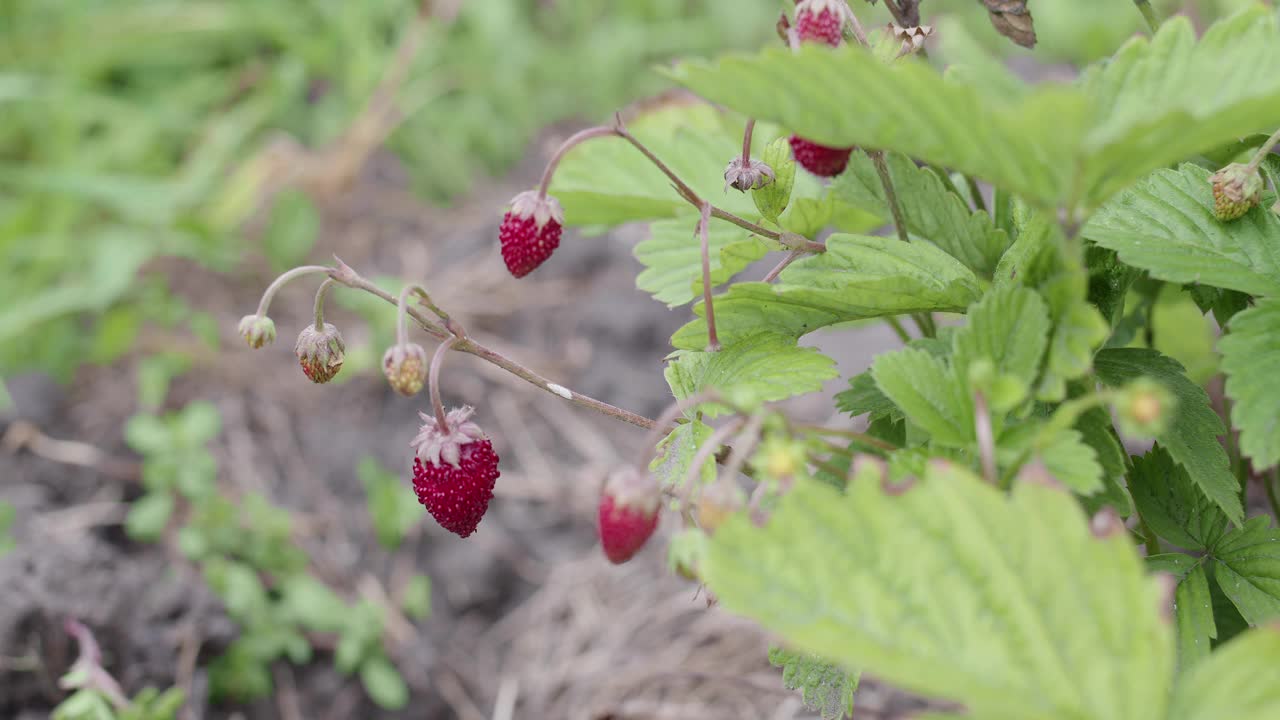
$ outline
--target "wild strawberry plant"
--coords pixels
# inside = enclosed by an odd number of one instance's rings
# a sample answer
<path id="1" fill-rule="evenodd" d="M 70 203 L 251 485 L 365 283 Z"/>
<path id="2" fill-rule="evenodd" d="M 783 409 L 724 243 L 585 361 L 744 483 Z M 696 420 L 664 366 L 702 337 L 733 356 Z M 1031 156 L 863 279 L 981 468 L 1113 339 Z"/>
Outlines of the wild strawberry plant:
<path id="1" fill-rule="evenodd" d="M 263 345 L 270 299 L 281 283 L 306 274 L 324 275 L 313 325 L 298 341 L 298 357 L 308 378 L 323 383 L 342 366 L 341 341 L 322 316 L 324 293 L 338 285 L 377 294 L 440 343 L 427 368 L 402 331 L 385 367 L 398 391 L 428 386 L 432 407 L 414 444 L 413 485 L 438 522 L 463 537 L 476 530 L 498 477 L 495 447 L 465 409 L 445 411 L 437 380 L 444 355 L 457 350 L 495 364 L 560 398 L 651 430 L 641 459 L 616 471 L 603 487 L 598 519 L 604 552 L 615 563 L 630 559 L 670 514 L 672 568 L 705 584 L 727 609 L 756 619 L 784 641 L 769 657 L 826 717 L 849 713 L 860 671 L 948 704 L 954 716 L 990 718 L 1260 719 L 1280 716 L 1280 688 L 1267 680 L 1280 656 L 1280 634 L 1263 627 L 1280 616 L 1280 534 L 1260 503 L 1277 512 L 1280 394 L 1268 388 L 1280 349 L 1280 218 L 1272 207 L 1280 107 L 1280 19 L 1258 4 L 1197 33 L 1184 17 L 1160 22 L 1148 2 L 1134 3 L 1152 28 L 1070 82 L 1030 86 L 997 63 L 971 53 L 944 71 L 925 55 L 918 2 L 885 0 L 897 23 L 868 33 L 852 8 L 840 0 L 800 0 L 779 23 L 781 46 L 670 69 L 670 77 L 718 106 L 682 103 L 578 133 L 553 157 L 539 186 L 515 198 L 503 217 L 498 241 L 511 274 L 521 278 L 553 259 L 564 226 L 650 222 L 649 238 L 636 247 L 640 287 L 674 308 L 693 303 L 694 319 L 675 333 L 665 373 L 676 402 L 654 421 L 557 385 L 475 340 L 417 285 L 392 296 L 344 264 L 297 268 L 276 282 L 241 328 L 250 346 Z M 833 357 L 800 339 L 824 328 L 883 321 L 905 346 L 882 354 L 836 398 L 837 410 L 866 423 L 806 424 L 773 403 L 820 389 L 838 375 Z M 1170 353 L 1207 326 L 1216 321 L 1226 393 L 1209 394 Z M 983 1 L 997 30 L 1023 46 L 1037 41 L 1029 3 Z M 1173 302 L 1195 307 L 1185 328 L 1157 322 L 1157 310 Z M 749 267 L 777 252 L 776 267 L 754 280 Z"/>

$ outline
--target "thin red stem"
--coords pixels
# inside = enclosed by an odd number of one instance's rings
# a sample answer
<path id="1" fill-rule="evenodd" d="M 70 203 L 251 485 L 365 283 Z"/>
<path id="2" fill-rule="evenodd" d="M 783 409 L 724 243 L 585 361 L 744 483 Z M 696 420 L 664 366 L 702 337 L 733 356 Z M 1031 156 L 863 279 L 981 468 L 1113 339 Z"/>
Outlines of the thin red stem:
<path id="1" fill-rule="evenodd" d="M 444 433 L 448 433 L 449 429 L 439 389 L 439 376 L 444 357 L 455 345 L 460 340 L 456 337 L 451 337 L 439 345 L 433 356 L 429 369 L 428 383 L 430 397 L 436 417 L 439 430 Z"/>
<path id="2" fill-rule="evenodd" d="M 291 269 L 278 277 L 267 287 L 262 296 L 257 311 L 257 317 L 265 316 L 276 293 L 286 284 L 292 280 L 307 274 L 318 273 L 330 273 L 331 269 L 324 266 L 302 266 Z"/>
<path id="3" fill-rule="evenodd" d="M 568 138 L 557 150 L 548 163 L 541 178 L 538 189 L 538 198 L 545 198 L 554 173 L 560 162 L 570 149 L 581 143 L 594 138 L 621 135 L 619 129 L 613 126 L 597 126 L 582 130 Z"/>
<path id="4" fill-rule="evenodd" d="M 721 348 L 717 335 L 715 322 L 711 278 L 708 225 L 710 220 L 711 208 L 710 203 L 703 203 L 697 230 L 700 239 L 701 253 L 704 301 L 708 334 L 708 351 L 715 352 Z"/>
<path id="5" fill-rule="evenodd" d="M 754 118 L 749 118 L 745 126 L 742 155 L 742 160 L 744 167 L 749 166 L 750 161 L 752 140 L 754 127 L 756 122 Z"/>

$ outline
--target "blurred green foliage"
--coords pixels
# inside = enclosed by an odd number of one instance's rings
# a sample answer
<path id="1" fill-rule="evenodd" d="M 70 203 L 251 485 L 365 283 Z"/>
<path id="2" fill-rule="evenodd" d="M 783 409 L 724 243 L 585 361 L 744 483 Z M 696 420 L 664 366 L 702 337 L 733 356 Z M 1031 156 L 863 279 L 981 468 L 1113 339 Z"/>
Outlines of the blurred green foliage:
<path id="1" fill-rule="evenodd" d="M 140 327 L 157 319 L 169 303 L 168 280 L 149 262 L 159 256 L 178 256 L 224 271 L 234 265 L 248 249 L 239 228 L 256 201 L 251 161 L 283 133 L 312 150 L 334 142 L 366 105 L 417 5 L 407 0 L 9 0 L 0 4 L 0 281 L 0 375 L 37 367 L 65 379 L 81 361 L 108 362 L 129 349 Z M 463 3 L 453 24 L 432 23 L 396 100 L 405 120 L 388 140 L 421 195 L 441 201 L 466 191 L 479 177 L 500 172 L 523 153 L 532 135 L 550 123 L 573 116 L 596 117 L 663 86 L 648 65 L 674 56 L 754 45 L 771 31 L 775 4 L 675 0 L 523 0 Z M 274 267 L 297 263 L 314 243 L 319 216 L 306 197 L 288 193 L 270 215 L 263 251 Z M 139 270 L 158 279 L 138 282 Z"/>

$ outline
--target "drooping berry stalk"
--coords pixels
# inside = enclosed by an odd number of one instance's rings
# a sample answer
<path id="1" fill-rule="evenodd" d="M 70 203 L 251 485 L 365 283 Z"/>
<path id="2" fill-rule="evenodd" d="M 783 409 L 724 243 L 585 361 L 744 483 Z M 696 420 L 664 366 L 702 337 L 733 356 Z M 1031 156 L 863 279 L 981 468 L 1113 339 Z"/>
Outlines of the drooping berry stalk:
<path id="1" fill-rule="evenodd" d="M 314 265 L 296 267 L 278 276 L 265 290 L 260 300 L 256 314 L 259 318 L 265 316 L 276 293 L 285 285 L 296 278 L 311 274 L 329 274 L 333 270 L 326 266 L 318 266 Z"/>
<path id="2" fill-rule="evenodd" d="M 325 324 L 323 313 L 324 303 L 328 293 L 337 282 L 331 278 L 326 278 L 319 287 L 315 295 L 314 306 L 314 326 L 317 331 L 323 330 Z"/>
<path id="3" fill-rule="evenodd" d="M 652 429 L 655 424 L 653 420 L 574 391 L 553 382 L 517 362 L 469 337 L 464 337 L 454 345 L 453 350 L 474 355 L 546 391 L 578 406 L 595 411 L 645 429 Z M 398 306 L 398 298 L 365 278 L 339 259 L 336 267 L 327 269 L 333 279 L 345 286 L 366 292 L 394 306 Z M 444 340 L 456 336 L 414 307 L 407 307 L 406 314 L 416 322 L 422 330 L 438 340 Z"/>
<path id="4" fill-rule="evenodd" d="M 895 229 L 900 240 L 904 242 L 909 242 L 909 237 L 907 232 L 904 214 L 899 203 L 895 187 L 883 151 L 877 150 L 868 150 L 867 153 L 873 162 L 885 193 L 886 201 L 894 220 Z"/>
<path id="5" fill-rule="evenodd" d="M 538 188 L 538 198 L 546 198 L 551 181 L 558 166 L 565 155 L 576 146 L 590 139 L 613 136 L 620 136 L 617 126 L 597 126 L 582 130 L 566 139 L 556 151 L 548 162 L 540 181 Z"/>
<path id="6" fill-rule="evenodd" d="M 697 228 L 701 249 L 702 272 L 704 301 L 708 334 L 708 344 L 707 351 L 712 352 L 719 352 L 720 346 L 716 330 L 710 267 L 709 240 L 708 225 L 710 220 L 711 206 L 707 203 L 703 203 L 701 210 L 700 217 Z"/>
<path id="7" fill-rule="evenodd" d="M 455 346 L 459 339 L 455 336 L 441 343 L 434 354 L 432 358 L 428 374 L 428 382 L 429 394 L 435 414 L 438 427 L 444 432 L 449 432 L 449 425 L 440 395 L 439 384 L 439 376 L 445 355 Z"/>
<path id="8" fill-rule="evenodd" d="M 1257 171 L 1261 164 L 1277 145 L 1280 141 L 1280 130 L 1278 130 L 1265 141 L 1263 145 L 1251 159 L 1247 166 L 1250 171 Z"/>

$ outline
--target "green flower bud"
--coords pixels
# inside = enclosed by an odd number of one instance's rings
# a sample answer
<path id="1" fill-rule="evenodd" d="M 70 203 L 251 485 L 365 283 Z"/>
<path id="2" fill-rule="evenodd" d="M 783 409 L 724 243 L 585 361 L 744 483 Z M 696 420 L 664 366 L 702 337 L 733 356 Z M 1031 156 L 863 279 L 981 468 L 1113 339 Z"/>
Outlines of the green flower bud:
<path id="1" fill-rule="evenodd" d="M 246 341 L 251 348 L 257 349 L 273 342 L 276 337 L 276 329 L 273 321 L 268 316 L 255 314 L 243 317 L 238 326 L 238 332 Z"/>

